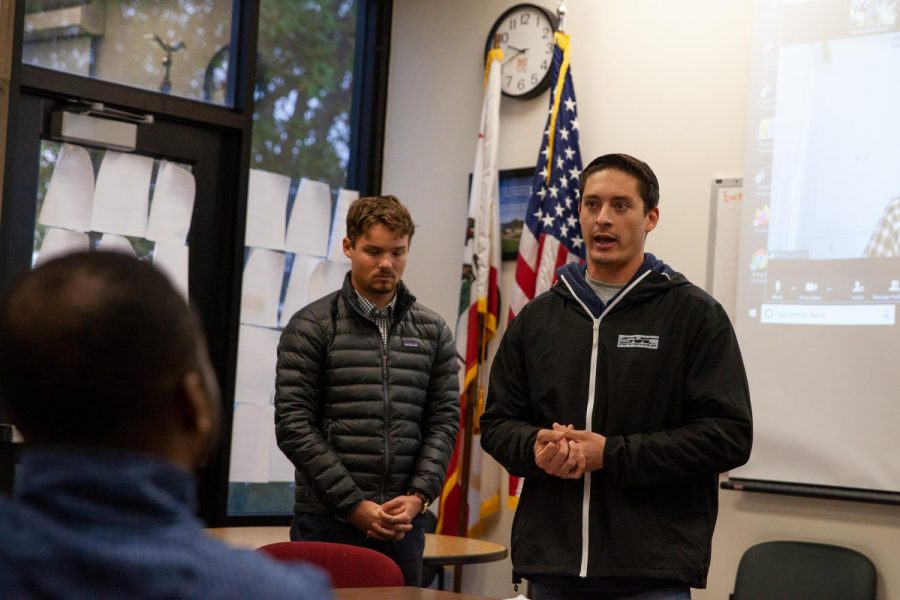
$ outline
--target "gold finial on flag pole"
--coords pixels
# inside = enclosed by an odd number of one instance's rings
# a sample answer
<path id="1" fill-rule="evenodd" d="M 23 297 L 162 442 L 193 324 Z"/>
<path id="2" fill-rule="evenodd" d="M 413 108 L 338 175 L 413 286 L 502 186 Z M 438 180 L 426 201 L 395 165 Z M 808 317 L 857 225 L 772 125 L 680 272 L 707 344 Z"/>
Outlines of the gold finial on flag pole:
<path id="1" fill-rule="evenodd" d="M 557 31 L 565 33 L 565 18 L 567 11 L 567 2 L 564 0 L 560 0 L 558 4 L 557 11 L 558 22 Z"/>
<path id="2" fill-rule="evenodd" d="M 493 49 L 497 49 L 500 48 L 501 44 L 501 36 L 499 33 L 495 33 L 494 36 L 492 47 Z"/>

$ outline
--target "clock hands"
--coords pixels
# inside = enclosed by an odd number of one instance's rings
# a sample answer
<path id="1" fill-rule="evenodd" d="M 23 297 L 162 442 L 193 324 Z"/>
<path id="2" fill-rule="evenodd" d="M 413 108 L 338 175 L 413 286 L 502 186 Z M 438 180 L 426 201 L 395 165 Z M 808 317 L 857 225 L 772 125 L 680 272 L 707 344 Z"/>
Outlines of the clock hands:
<path id="1" fill-rule="evenodd" d="M 527 53 L 528 48 L 522 49 L 518 48 L 508 45 L 508 48 L 515 51 L 510 57 L 503 61 L 500 67 L 504 66 L 519 54 L 523 53 Z"/>

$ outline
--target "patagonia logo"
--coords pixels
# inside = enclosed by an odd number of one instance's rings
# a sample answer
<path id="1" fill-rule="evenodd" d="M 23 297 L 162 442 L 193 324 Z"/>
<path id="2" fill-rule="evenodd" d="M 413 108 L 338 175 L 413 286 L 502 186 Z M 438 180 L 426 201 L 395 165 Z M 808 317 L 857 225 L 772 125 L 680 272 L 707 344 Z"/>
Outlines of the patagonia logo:
<path id="1" fill-rule="evenodd" d="M 659 336 L 641 335 L 619 335 L 617 347 L 622 348 L 639 348 L 657 350 L 659 343 Z"/>
<path id="2" fill-rule="evenodd" d="M 410 339 L 403 339 L 402 342 L 403 347 L 412 348 L 417 348 L 421 345 L 420 344 L 418 340 Z"/>

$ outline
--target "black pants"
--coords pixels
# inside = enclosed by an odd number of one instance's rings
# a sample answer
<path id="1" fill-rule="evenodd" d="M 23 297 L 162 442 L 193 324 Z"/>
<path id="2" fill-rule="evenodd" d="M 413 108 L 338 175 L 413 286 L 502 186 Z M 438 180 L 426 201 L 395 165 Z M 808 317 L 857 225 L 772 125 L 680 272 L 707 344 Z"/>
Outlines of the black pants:
<path id="1" fill-rule="evenodd" d="M 338 520 L 332 515 L 298 513 L 294 515 L 290 533 L 291 541 L 318 541 L 347 544 L 369 548 L 386 555 L 398 564 L 404 576 L 405 585 L 420 587 L 424 546 L 424 537 L 423 520 L 421 515 L 416 517 L 412 523 L 413 527 L 400 541 L 385 541 L 367 538 L 365 534 L 350 523 Z"/>

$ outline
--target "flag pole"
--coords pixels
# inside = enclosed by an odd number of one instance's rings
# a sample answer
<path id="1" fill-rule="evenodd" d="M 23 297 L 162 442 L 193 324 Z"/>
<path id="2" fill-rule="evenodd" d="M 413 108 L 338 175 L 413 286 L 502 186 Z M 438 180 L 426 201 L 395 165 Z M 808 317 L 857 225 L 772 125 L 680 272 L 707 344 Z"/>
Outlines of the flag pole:
<path id="1" fill-rule="evenodd" d="M 485 355 L 485 329 L 487 325 L 486 314 L 478 311 L 478 322 L 476 331 L 479 331 L 479 359 L 476 376 L 472 378 L 465 393 L 466 397 L 462 454 L 460 462 L 461 478 L 458 523 L 457 534 L 468 538 L 469 509 L 469 494 L 472 448 L 472 439 L 474 431 L 474 419 L 479 400 Z M 457 565 L 454 569 L 453 591 L 459 593 L 461 589 L 462 579 L 462 565 Z M 492 44 L 493 50 L 499 50 L 501 42 L 501 38 L 499 34 L 495 34 Z M 489 57 L 485 65 L 485 87 L 488 82 L 488 76 L 491 59 Z"/>
<path id="2" fill-rule="evenodd" d="M 478 407 L 482 401 L 482 397 L 485 361 L 487 356 L 487 320 L 484 314 L 479 313 L 478 318 L 479 344 L 479 364 L 476 375 L 469 384 L 467 391 L 465 431 L 466 436 L 464 439 L 461 489 L 463 494 L 461 502 L 460 518 L 458 530 L 462 536 L 468 537 L 468 512 L 470 508 L 468 502 L 468 491 L 471 467 L 471 453 L 472 439 L 475 429 L 474 425 Z"/>
<path id="3" fill-rule="evenodd" d="M 567 5 L 566 0 L 560 0 L 557 7 L 557 16 L 558 20 L 557 31 L 565 34 L 565 19 L 567 11 Z"/>
<path id="4" fill-rule="evenodd" d="M 466 391 L 465 424 L 461 464 L 460 507 L 457 534 L 467 538 L 468 530 L 468 493 L 470 474 L 473 425 L 472 420 L 475 413 L 474 409 L 477 399 L 479 376 L 475 376 L 470 383 Z M 479 313 L 479 330 L 481 330 L 481 323 L 483 316 Z M 482 369 L 479 364 L 478 371 Z"/>
<path id="5" fill-rule="evenodd" d="M 468 537 L 468 516 L 469 508 L 468 497 L 471 461 L 473 426 L 480 377 L 476 375 L 470 383 L 466 391 L 465 422 L 461 464 L 460 505 L 457 533 L 463 537 Z M 453 591 L 460 594 L 462 581 L 462 565 L 456 565 L 454 571 Z M 479 331 L 482 330 L 483 315 L 479 313 Z M 477 367 L 480 374 L 481 365 Z"/>

